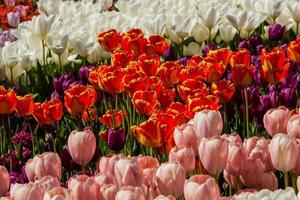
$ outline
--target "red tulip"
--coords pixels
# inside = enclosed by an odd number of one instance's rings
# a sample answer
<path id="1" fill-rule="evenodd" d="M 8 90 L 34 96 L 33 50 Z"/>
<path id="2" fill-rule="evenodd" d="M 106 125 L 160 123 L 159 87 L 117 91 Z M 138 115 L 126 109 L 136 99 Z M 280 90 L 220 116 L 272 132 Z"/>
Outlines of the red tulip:
<path id="1" fill-rule="evenodd" d="M 112 110 L 108 110 L 103 116 L 98 119 L 100 123 L 104 124 L 105 126 L 112 127 L 114 125 L 113 122 L 114 120 L 115 124 L 115 127 L 117 127 L 121 126 L 126 117 L 126 111 L 122 110 L 116 111 L 118 110 L 113 110 L 113 114 L 112 115 Z"/>
<path id="2" fill-rule="evenodd" d="M 99 33 L 97 39 L 98 37 L 98 41 L 102 48 L 107 51 L 112 52 L 117 49 L 119 48 L 120 44 L 120 40 L 121 38 L 118 32 L 114 29 L 110 29 L 110 30 L 103 32 Z"/>
<path id="3" fill-rule="evenodd" d="M 158 74 L 162 80 L 165 84 L 171 85 L 175 84 L 179 82 L 179 78 L 180 66 L 178 63 L 170 61 L 168 61 L 161 64 L 158 69 Z"/>
<path id="4" fill-rule="evenodd" d="M 15 91 L 11 90 L 7 90 L 2 86 L 0 86 L 0 115 L 8 114 L 12 113 L 15 109 L 17 101 L 16 103 L 16 99 L 17 100 Z"/>
<path id="5" fill-rule="evenodd" d="M 300 63 L 300 38 L 298 37 L 297 39 L 289 43 L 287 50 L 288 54 L 289 57 L 291 61 L 296 63 Z"/>
<path id="6" fill-rule="evenodd" d="M 228 80 L 219 80 L 221 81 L 213 82 L 210 89 L 210 90 L 213 95 L 218 96 L 221 103 L 225 103 L 231 100 L 232 96 L 233 96 L 235 91 L 235 87 L 233 83 L 232 83 Z"/>
<path id="7" fill-rule="evenodd" d="M 157 55 L 151 55 L 143 54 L 139 56 L 139 60 L 141 68 L 142 68 L 143 72 L 149 76 L 156 75 L 157 73 L 157 69 L 160 65 L 160 57 Z"/>
<path id="8" fill-rule="evenodd" d="M 157 97 L 157 95 L 155 91 L 143 91 L 139 90 L 141 91 L 136 91 L 133 95 L 132 102 L 139 114 L 146 115 L 151 115 L 158 102 Z"/>
<path id="9" fill-rule="evenodd" d="M 27 116 L 32 114 L 34 110 L 34 102 L 33 98 L 31 94 L 28 94 L 24 96 L 17 96 L 16 112 L 21 116 Z"/>

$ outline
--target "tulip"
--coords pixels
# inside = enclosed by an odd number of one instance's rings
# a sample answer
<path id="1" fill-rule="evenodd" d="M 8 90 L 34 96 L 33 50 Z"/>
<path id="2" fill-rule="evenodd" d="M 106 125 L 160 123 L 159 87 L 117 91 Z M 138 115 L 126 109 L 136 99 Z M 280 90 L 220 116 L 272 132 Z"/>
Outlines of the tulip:
<path id="1" fill-rule="evenodd" d="M 239 188 L 240 185 L 238 184 L 240 184 L 239 179 L 240 178 L 236 176 L 227 172 L 226 168 L 223 172 L 223 175 L 225 180 L 230 186 L 231 187 L 236 189 Z"/>
<path id="2" fill-rule="evenodd" d="M 107 174 L 101 173 L 100 173 L 95 176 L 95 180 L 100 187 L 104 186 L 105 185 L 115 184 L 116 182 L 115 177 Z"/>
<path id="3" fill-rule="evenodd" d="M 7 14 L 7 18 L 9 26 L 13 28 L 16 28 L 20 22 L 20 13 L 18 12 L 13 13 L 15 12 L 10 12 Z"/>
<path id="4" fill-rule="evenodd" d="M 230 144 L 228 147 L 228 154 L 227 161 L 226 170 L 228 173 L 236 176 L 240 176 L 245 169 L 246 167 L 246 163 L 247 153 L 243 146 L 239 144 Z"/>
<path id="5" fill-rule="evenodd" d="M 133 94 L 137 91 L 142 90 L 146 90 L 147 88 L 147 77 L 145 73 L 137 71 L 138 72 L 129 73 L 126 75 L 124 77 L 123 81 L 125 86 L 125 90 L 132 99 Z"/>
<path id="6" fill-rule="evenodd" d="M 190 178 L 190 179 L 185 182 L 184 189 L 184 196 L 186 200 L 199 200 L 197 199 L 206 200 L 218 200 L 221 198 L 218 184 L 215 182 L 214 178 L 208 175 L 195 175 L 191 177 Z"/>
<path id="7" fill-rule="evenodd" d="M 285 26 L 283 26 L 279 24 L 272 24 L 274 25 L 270 25 L 268 29 L 268 31 L 269 39 L 277 41 L 281 39 L 283 37 L 285 30 Z"/>
<path id="8" fill-rule="evenodd" d="M 10 178 L 9 173 L 5 167 L 4 166 L 0 166 L 0 183 L 1 181 L 0 190 L 0 196 L 3 196 L 8 192 L 10 184 Z"/>
<path id="9" fill-rule="evenodd" d="M 44 195 L 43 200 L 73 200 L 74 198 L 72 194 L 72 193 L 69 192 L 66 188 L 60 187 L 55 187 L 50 190 L 46 191 Z"/>
<path id="10" fill-rule="evenodd" d="M 177 88 L 180 98 L 185 102 L 186 102 L 189 96 L 196 93 L 200 93 L 204 95 L 209 95 L 209 91 L 205 83 L 200 82 L 202 81 L 197 81 L 194 79 L 188 78 L 187 80 L 184 76 L 184 79 L 182 83 L 177 86 Z M 182 69 L 181 73 L 183 71 Z M 193 73 L 192 75 L 194 75 Z"/>
<path id="11" fill-rule="evenodd" d="M 77 84 L 75 85 L 74 85 L 69 89 L 64 92 L 64 104 L 67 110 L 71 115 L 76 116 L 84 112 L 84 111 L 95 103 L 97 99 L 97 94 L 95 90 L 92 86 L 85 86 Z"/>
<path id="12" fill-rule="evenodd" d="M 194 152 L 197 153 L 198 151 L 199 142 L 198 138 L 197 138 L 193 128 L 190 124 L 182 124 L 174 129 L 174 140 L 177 147 L 180 147 L 186 145 L 193 148 Z"/>
<path id="13" fill-rule="evenodd" d="M 276 176 L 274 172 L 267 172 L 269 173 L 264 173 L 262 177 L 262 181 L 261 186 L 262 189 L 268 189 L 272 191 L 274 191 L 278 189 L 278 181 Z"/>
<path id="14" fill-rule="evenodd" d="M 111 62 L 113 67 L 121 68 L 125 68 L 130 62 L 135 60 L 134 57 L 134 55 L 129 52 L 121 50 L 115 50 L 112 55 L 111 58 Z"/>
<path id="15" fill-rule="evenodd" d="M 300 139 L 300 115 L 298 114 L 294 115 L 292 115 L 289 120 L 287 124 L 287 132 L 290 137 L 295 137 L 299 139 Z"/>
<path id="16" fill-rule="evenodd" d="M 199 94 L 196 94 L 196 96 L 189 96 L 187 100 L 187 105 L 189 113 L 190 112 L 197 112 L 201 111 L 205 109 L 213 110 L 217 110 L 220 108 L 219 103 L 219 98 L 213 95 L 202 96 L 200 92 Z"/>
<path id="17" fill-rule="evenodd" d="M 28 94 L 22 97 L 20 96 L 17 96 L 16 111 L 20 116 L 27 116 L 32 114 L 34 110 L 34 102 L 33 98 L 31 94 Z"/>
<path id="18" fill-rule="evenodd" d="M 287 49 L 288 55 L 291 61 L 296 63 L 300 63 L 300 38 L 298 38 L 295 40 L 290 42 Z"/>
<path id="19" fill-rule="evenodd" d="M 10 197 L 14 199 L 15 200 L 27 200 L 31 199 L 38 200 L 43 200 L 44 192 L 45 192 L 42 186 L 38 184 L 34 184 L 33 182 L 30 182 L 26 184 L 13 184 L 11 187 L 10 193 Z"/>
<path id="20" fill-rule="evenodd" d="M 41 108 L 43 113 L 43 117 L 44 123 L 48 124 L 52 124 L 54 121 L 58 121 L 61 119 L 63 112 L 63 107 L 62 102 L 58 99 L 52 99 L 49 101 L 44 102 L 41 104 Z"/>
<path id="21" fill-rule="evenodd" d="M 159 35 L 151 35 L 148 39 L 148 41 L 153 49 L 155 50 L 156 54 L 161 55 L 167 50 L 170 46 L 167 42 L 165 38 Z"/>
<path id="22" fill-rule="evenodd" d="M 211 58 L 207 56 L 207 57 L 202 60 L 199 65 L 200 71 L 200 76 L 202 80 L 210 83 L 214 82 L 220 79 L 224 73 L 225 71 L 226 66 L 222 63 L 216 62 L 219 61 L 214 58 Z"/>
<path id="23" fill-rule="evenodd" d="M 60 56 L 60 55 L 64 53 L 67 47 L 69 39 L 68 35 L 58 36 L 60 35 L 55 35 L 55 37 L 48 37 L 48 40 L 47 40 L 49 48 L 50 48 L 52 52 Z M 61 64 L 62 63 L 59 63 L 60 67 L 62 67 Z M 61 62 L 60 60 L 59 62 Z"/>
<path id="24" fill-rule="evenodd" d="M 281 90 L 279 94 L 279 101 L 281 104 L 282 105 L 286 106 L 290 108 L 295 108 L 297 104 L 297 94 L 295 89 L 287 88 L 285 88 Z"/>
<path id="25" fill-rule="evenodd" d="M 156 172 L 156 179 L 159 190 L 164 196 L 173 195 L 175 198 L 179 198 L 183 193 L 183 187 L 185 179 L 185 171 L 183 167 L 178 162 L 176 163 L 164 163 L 160 165 Z"/>
<path id="26" fill-rule="evenodd" d="M 118 194 L 119 188 L 117 185 L 109 184 L 107 185 L 105 185 L 101 186 L 100 190 L 102 194 L 104 200 L 110 200 L 115 199 L 117 192 Z"/>
<path id="27" fill-rule="evenodd" d="M 122 187 L 117 193 L 115 197 L 115 200 L 146 200 L 146 197 L 142 189 L 143 188 L 138 187 L 128 186 L 124 187 Z"/>
<path id="28" fill-rule="evenodd" d="M 275 85 L 285 78 L 288 72 L 289 66 L 290 68 L 290 64 L 287 60 L 285 54 L 283 50 L 277 47 L 270 52 L 267 52 L 267 50 L 263 48 L 261 55 L 261 61 L 262 65 L 260 67 L 260 73 L 264 79 L 268 81 L 270 83 Z"/>
<path id="29" fill-rule="evenodd" d="M 287 133 L 287 124 L 289 120 L 290 116 L 290 112 L 287 107 L 281 106 L 276 109 L 271 109 L 266 112 L 263 118 L 264 126 L 271 137 L 278 133 Z"/>
<path id="30" fill-rule="evenodd" d="M 126 141 L 126 133 L 124 129 L 122 128 L 109 128 L 107 131 L 107 143 L 110 149 L 114 151 L 119 151 L 123 148 Z"/>
<path id="31" fill-rule="evenodd" d="M 35 33 L 39 36 L 41 40 L 46 40 L 48 35 L 51 30 L 52 24 L 54 23 L 55 17 L 54 15 L 47 16 L 43 14 L 42 14 L 37 17 L 33 19 L 33 28 Z"/>
<path id="32" fill-rule="evenodd" d="M 98 168 L 100 172 L 101 173 L 102 173 L 106 175 L 113 176 L 113 177 L 115 176 L 114 173 L 114 168 L 116 161 L 117 161 L 122 158 L 123 158 L 123 155 L 114 155 L 110 156 L 103 157 L 99 160 L 98 164 Z"/>
<path id="33" fill-rule="evenodd" d="M 246 166 L 240 178 L 241 178 L 242 183 L 248 186 L 248 187 L 259 188 L 261 184 L 265 168 L 264 164 L 260 159 L 254 158 L 247 158 L 246 161 Z M 254 172 L 257 176 L 253 176 Z"/>
<path id="34" fill-rule="evenodd" d="M 2 86 L 0 86 L 0 115 L 8 114 L 12 113 L 15 109 L 16 105 L 16 100 L 17 100 L 15 91 L 11 90 L 7 90 Z"/>
<path id="35" fill-rule="evenodd" d="M 45 176 L 49 175 L 57 178 L 60 180 L 62 174 L 61 173 L 62 168 L 61 161 L 58 155 L 58 154 L 53 153 L 51 152 L 47 152 L 40 155 L 36 155 L 33 159 L 28 160 L 25 167 L 26 174 L 29 180 L 32 181 L 43 178 Z"/>
<path id="36" fill-rule="evenodd" d="M 299 192 L 300 190 L 300 176 L 298 176 L 297 179 L 297 188 Z"/>
<path id="37" fill-rule="evenodd" d="M 123 34 L 121 38 L 121 46 L 125 51 L 129 52 L 137 57 L 138 56 L 142 54 L 144 49 L 143 49 L 146 42 L 146 41 L 144 38 L 144 33 L 139 29 L 132 29 L 124 33 Z"/>
<path id="38" fill-rule="evenodd" d="M 223 123 L 221 115 L 219 111 L 209 110 L 203 110 L 195 114 L 193 122 L 193 126 L 195 131 L 196 136 L 198 137 L 199 141 L 203 138 L 206 137 L 206 138 L 210 138 L 216 135 L 220 135 L 222 132 L 223 127 Z"/>
<path id="39" fill-rule="evenodd" d="M 232 96 L 233 96 L 235 91 L 235 87 L 233 83 L 232 83 L 228 80 L 219 80 L 221 81 L 213 82 L 211 85 L 211 86 L 210 90 L 212 94 L 219 97 L 221 103 L 225 103 L 231 100 Z"/>
<path id="40" fill-rule="evenodd" d="M 68 184 L 68 190 L 69 190 L 73 193 L 74 197 L 74 199 L 78 200 L 93 199 L 97 200 L 100 199 L 101 195 L 100 190 L 100 186 L 98 185 L 93 177 L 90 177 L 86 175 L 78 175 L 69 179 Z"/>
<path id="41" fill-rule="evenodd" d="M 278 170 L 285 172 L 287 172 L 294 168 L 296 165 L 296 163 L 298 155 L 298 150 L 299 152 L 295 139 L 291 138 L 288 135 L 280 133 L 274 136 L 271 141 L 269 148 L 270 153 L 272 162 L 274 167 Z"/>
<path id="42" fill-rule="evenodd" d="M 164 108 L 168 107 L 174 100 L 176 96 L 176 92 L 174 88 L 165 88 L 159 93 L 157 98 L 161 106 Z"/>
<path id="43" fill-rule="evenodd" d="M 100 123 L 104 124 L 106 126 L 110 127 L 114 126 L 117 127 L 121 126 L 126 117 L 126 111 L 124 110 L 116 111 L 118 110 L 108 110 L 103 116 L 98 119 Z"/>
<path id="44" fill-rule="evenodd" d="M 116 162 L 114 168 L 114 173 L 116 178 L 119 185 L 120 186 L 141 186 L 141 185 L 143 181 L 143 174 L 142 169 L 138 164 L 138 162 L 134 159 L 128 158 L 124 158 L 117 161 Z"/>
<path id="45" fill-rule="evenodd" d="M 11 7 L 15 7 L 14 6 L 16 2 L 16 0 L 4 0 L 4 2 L 7 6 Z"/>
<path id="46" fill-rule="evenodd" d="M 158 196 L 153 200 L 176 200 L 173 196 L 169 195 L 169 196 L 158 195 L 160 196 Z"/>
<path id="47" fill-rule="evenodd" d="M 99 33 L 97 38 L 99 43 L 103 49 L 107 51 L 112 52 L 117 49 L 119 48 L 120 44 L 120 40 L 121 38 L 119 33 L 114 29 L 110 29 L 110 30 L 103 32 Z"/>
<path id="48" fill-rule="evenodd" d="M 175 84 L 179 82 L 179 76 L 180 66 L 178 63 L 170 61 L 169 61 L 162 63 L 158 68 L 158 74 L 159 76 L 165 84 L 170 85 L 171 85 Z"/>
<path id="49" fill-rule="evenodd" d="M 150 115 L 153 111 L 154 109 L 157 105 L 158 104 L 157 95 L 155 91 L 136 91 L 133 95 L 132 102 L 139 114 L 146 115 Z"/>
<path id="50" fill-rule="evenodd" d="M 204 167 L 210 174 L 214 175 L 218 174 L 225 169 L 227 161 L 228 147 L 227 141 L 225 139 L 218 137 L 213 137 L 209 139 L 205 138 L 202 138 L 199 148 L 199 156 Z"/>
<path id="51" fill-rule="evenodd" d="M 151 168 L 149 169 L 153 168 L 155 169 L 159 167 L 159 160 L 158 162 L 157 158 L 154 158 L 150 156 L 139 156 L 135 159 L 137 159 L 138 164 L 143 170 L 146 169 Z"/>
<path id="52" fill-rule="evenodd" d="M 219 27 L 220 35 L 221 39 L 225 42 L 228 43 L 233 40 L 233 39 L 237 32 L 232 26 L 228 24 L 229 25 L 226 25 L 222 23 Z"/>
<path id="53" fill-rule="evenodd" d="M 93 133 L 90 129 L 86 129 L 83 131 L 79 131 L 75 130 L 70 133 L 68 140 L 68 149 L 72 158 L 76 163 L 82 165 L 80 166 L 84 166 L 89 163 L 92 159 L 94 155 L 96 148 L 96 139 Z"/>
<path id="54" fill-rule="evenodd" d="M 60 186 L 60 181 L 55 177 L 49 176 L 45 176 L 40 179 L 35 181 L 34 183 L 42 186 L 44 190 L 44 191 L 48 191 L 56 187 L 60 187 L 61 185 Z"/>
<path id="55" fill-rule="evenodd" d="M 217 46 L 213 44 L 208 44 L 204 46 L 202 52 L 203 50 L 203 55 L 206 56 L 208 55 L 206 54 L 208 54 L 210 50 L 217 50 Z"/>
<path id="56" fill-rule="evenodd" d="M 156 75 L 157 73 L 157 69 L 160 65 L 160 57 L 157 55 L 151 55 L 143 54 L 139 56 L 140 67 L 142 68 L 143 72 L 149 76 Z"/>
<path id="57" fill-rule="evenodd" d="M 194 150 L 190 147 L 186 146 L 182 146 L 180 147 L 173 147 L 169 155 L 169 161 L 172 162 L 178 162 L 182 165 L 186 172 L 190 172 L 194 170 L 195 166 L 195 154 Z"/>

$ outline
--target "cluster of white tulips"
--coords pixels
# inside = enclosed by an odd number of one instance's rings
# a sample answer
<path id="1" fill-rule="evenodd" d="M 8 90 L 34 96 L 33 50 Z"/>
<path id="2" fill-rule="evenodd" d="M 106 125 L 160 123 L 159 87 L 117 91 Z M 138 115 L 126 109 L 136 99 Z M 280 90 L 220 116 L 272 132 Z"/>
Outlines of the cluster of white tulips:
<path id="1" fill-rule="evenodd" d="M 300 2 L 293 0 L 214 0 L 210 1 L 204 0 L 137 0 L 119 1 L 114 5 L 113 0 L 90 0 L 76 1 L 48 0 L 39 0 L 38 7 L 41 15 L 33 17 L 32 21 L 21 23 L 12 33 L 19 39 L 13 43 L 7 42 L 0 52 L 0 79 L 16 79 L 22 74 L 29 70 L 31 66 L 35 66 L 37 60 L 43 65 L 50 62 L 56 63 L 57 66 L 64 66 L 72 62 L 81 62 L 85 60 L 95 65 L 102 59 L 109 58 L 110 54 L 104 51 L 97 42 L 97 33 L 113 28 L 121 32 L 134 28 L 140 28 L 147 35 L 156 34 L 163 35 L 169 38 L 175 43 L 180 44 L 188 38 L 194 39 L 183 47 L 183 55 L 190 55 L 200 54 L 203 42 L 213 40 L 228 43 L 238 34 L 240 38 L 248 38 L 263 22 L 267 21 L 269 25 L 276 23 L 286 26 L 286 31 L 292 29 L 298 34 L 300 19 Z"/>

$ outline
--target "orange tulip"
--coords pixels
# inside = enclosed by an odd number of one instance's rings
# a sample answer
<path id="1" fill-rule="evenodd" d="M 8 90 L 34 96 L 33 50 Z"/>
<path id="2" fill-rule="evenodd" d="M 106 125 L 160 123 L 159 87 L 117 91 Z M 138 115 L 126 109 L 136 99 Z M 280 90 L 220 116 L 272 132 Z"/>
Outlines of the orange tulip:
<path id="1" fill-rule="evenodd" d="M 204 109 L 217 110 L 221 107 L 219 105 L 219 101 L 218 97 L 217 97 L 213 95 L 208 95 L 206 96 L 201 96 L 197 97 L 189 96 L 187 101 L 188 111 L 192 112 L 196 112 L 200 111 Z"/>
<path id="2" fill-rule="evenodd" d="M 283 50 L 277 47 L 270 52 L 267 52 L 266 49 L 263 49 L 261 55 L 261 61 L 260 72 L 263 78 L 272 84 L 276 84 L 278 83 L 285 78 L 288 72 L 290 65 L 290 64 L 287 60 L 285 54 Z"/>
<path id="3" fill-rule="evenodd" d="M 148 39 L 148 41 L 153 48 L 157 54 L 162 55 L 164 51 L 168 49 L 169 48 L 169 44 L 166 42 L 165 38 L 162 37 L 158 35 L 151 35 Z"/>
<path id="4" fill-rule="evenodd" d="M 188 96 L 193 94 L 194 92 L 199 93 L 200 93 L 203 95 L 208 95 L 209 93 L 207 86 L 203 83 L 199 81 L 197 81 L 193 79 L 188 79 L 184 81 L 183 80 L 182 84 L 178 85 L 177 88 L 180 98 L 185 102 L 186 102 Z"/>
<path id="5" fill-rule="evenodd" d="M 156 91 L 157 94 L 159 94 L 163 88 L 163 84 L 160 78 L 155 76 L 150 76 L 152 77 L 148 77 L 147 82 L 147 84 L 148 90 L 152 91 Z"/>
<path id="6" fill-rule="evenodd" d="M 208 58 L 210 58 L 214 60 L 218 63 L 225 66 L 226 67 L 228 65 L 230 58 L 232 52 L 229 49 L 225 48 L 221 48 L 223 49 L 214 50 L 210 50 L 207 55 Z"/>
<path id="7" fill-rule="evenodd" d="M 233 67 L 237 64 L 243 64 L 249 66 L 250 64 L 250 62 L 251 54 L 249 50 L 243 48 L 233 53 L 232 54 L 230 59 L 230 63 L 231 67 Z"/>
<path id="8" fill-rule="evenodd" d="M 115 127 L 118 127 L 122 125 L 123 120 L 125 120 L 126 115 L 126 111 L 122 110 L 116 111 L 118 110 L 113 110 L 113 114 L 112 115 L 112 110 L 108 110 L 103 116 L 98 118 L 99 122 L 105 125 L 105 126 L 112 127 L 114 124 L 115 121 Z"/>
<path id="9" fill-rule="evenodd" d="M 231 68 L 232 78 L 233 82 L 237 85 L 239 85 L 243 87 L 245 87 L 251 84 L 254 78 L 255 67 L 253 65 L 237 64 Z"/>
<path id="10" fill-rule="evenodd" d="M 17 103 L 16 101 L 17 99 L 15 91 L 11 90 L 7 90 L 2 86 L 0 86 L 0 115 L 8 114 L 12 113 L 15 109 Z"/>
<path id="11" fill-rule="evenodd" d="M 184 68 L 181 69 L 179 73 L 179 79 L 181 83 L 188 79 L 194 79 L 195 81 L 199 81 L 203 80 L 202 77 L 203 77 L 202 72 L 202 70 L 199 65 L 195 65 L 197 66 L 188 66 Z"/>
<path id="12" fill-rule="evenodd" d="M 17 112 L 19 116 L 27 116 L 32 114 L 34 110 L 34 102 L 33 98 L 31 94 L 28 94 L 24 96 L 17 96 L 16 111 Z"/>
<path id="13" fill-rule="evenodd" d="M 159 122 L 159 128 L 161 135 L 161 139 L 163 143 L 168 142 L 170 138 L 173 134 L 174 130 L 178 123 L 178 118 L 177 118 L 173 115 L 166 113 L 160 113 L 154 117 L 157 118 Z"/>
<path id="14" fill-rule="evenodd" d="M 220 79 L 224 73 L 226 68 L 226 65 L 214 58 L 206 57 L 201 61 L 199 65 L 200 69 L 200 74 L 199 74 L 202 80 L 207 82 L 211 83 Z"/>
<path id="15" fill-rule="evenodd" d="M 123 68 L 127 66 L 130 62 L 130 61 L 134 61 L 134 55 L 132 53 L 121 50 L 115 50 L 112 54 L 111 60 L 112 66 L 120 68 Z"/>
<path id="16" fill-rule="evenodd" d="M 67 110 L 72 116 L 76 116 L 83 113 L 84 111 L 95 103 L 97 99 L 97 94 L 95 90 L 92 86 L 85 86 L 78 84 L 76 84 L 64 92 L 64 103 Z"/>
<path id="17" fill-rule="evenodd" d="M 131 129 L 132 133 L 138 141 L 146 147 L 156 147 L 161 146 L 161 135 L 159 127 L 158 119 L 154 118 L 149 118 L 148 120 L 142 123 L 138 126 L 132 126 Z"/>
<path id="18" fill-rule="evenodd" d="M 289 57 L 291 61 L 296 63 L 300 63 L 300 38 L 298 37 L 297 39 L 289 43 L 287 50 L 288 54 Z"/>
<path id="19" fill-rule="evenodd" d="M 41 103 L 36 103 L 35 102 L 34 107 L 33 115 L 37 122 L 42 125 L 47 123 L 46 122 L 46 121 L 43 110 L 42 105 Z"/>
<path id="20" fill-rule="evenodd" d="M 62 102 L 58 99 L 52 99 L 52 100 L 44 102 L 41 106 L 42 106 L 44 118 L 45 118 L 45 122 L 46 124 L 50 124 L 61 119 L 63 112 L 63 107 Z"/>
<path id="21" fill-rule="evenodd" d="M 210 90 L 212 94 L 218 97 L 221 103 L 225 103 L 231 100 L 232 97 L 235 91 L 235 87 L 233 83 L 232 83 L 228 80 L 220 80 L 220 81 L 212 83 Z"/>
<path id="22" fill-rule="evenodd" d="M 186 123 L 192 119 L 193 117 L 190 112 L 187 112 L 186 107 L 185 105 L 179 102 L 174 102 L 169 105 L 170 106 L 166 109 L 165 113 L 168 114 L 172 115 L 178 120 L 178 124 Z"/>
<path id="23" fill-rule="evenodd" d="M 135 56 L 138 56 L 142 54 L 147 43 L 147 41 L 144 37 L 144 36 L 143 32 L 139 29 L 131 29 L 123 34 L 121 39 L 121 43 L 122 49 L 128 52 L 129 52 Z"/>
<path id="24" fill-rule="evenodd" d="M 202 57 L 198 55 L 195 55 L 191 57 L 187 62 L 187 66 L 190 67 L 194 67 L 198 66 L 203 59 Z"/>
<path id="25" fill-rule="evenodd" d="M 166 107 L 168 106 L 172 103 L 176 96 L 176 92 L 174 88 L 164 88 L 158 95 L 158 100 L 160 104 L 162 107 Z"/>
<path id="26" fill-rule="evenodd" d="M 81 118 L 82 116 L 82 120 L 87 121 L 91 120 L 92 121 L 96 119 L 97 117 L 97 109 L 94 107 L 90 107 L 85 111 L 83 112 Z"/>
<path id="27" fill-rule="evenodd" d="M 158 103 L 156 91 L 136 91 L 133 95 L 132 102 L 136 109 L 139 114 L 146 115 L 151 115 L 151 114 Z"/>
<path id="28" fill-rule="evenodd" d="M 130 97 L 134 94 L 133 93 L 139 90 L 146 90 L 147 86 L 146 78 L 146 74 L 145 74 L 142 72 L 134 72 L 136 73 L 127 74 L 125 75 L 123 80 L 125 88 L 125 89 L 128 93 Z"/>
<path id="29" fill-rule="evenodd" d="M 99 43 L 103 49 L 109 52 L 112 52 L 120 47 L 120 40 L 121 38 L 119 33 L 114 29 L 110 29 L 110 30 L 103 32 L 99 33 L 97 38 Z"/>
<path id="30" fill-rule="evenodd" d="M 161 64 L 158 69 L 158 74 L 164 83 L 170 85 L 175 84 L 179 82 L 179 78 L 180 66 L 178 63 L 170 61 L 168 61 Z"/>
<path id="31" fill-rule="evenodd" d="M 149 76 L 156 75 L 157 73 L 157 68 L 159 67 L 160 63 L 160 58 L 159 56 L 154 54 L 152 55 L 143 54 L 139 56 L 140 67 L 142 68 L 143 72 L 144 72 Z"/>

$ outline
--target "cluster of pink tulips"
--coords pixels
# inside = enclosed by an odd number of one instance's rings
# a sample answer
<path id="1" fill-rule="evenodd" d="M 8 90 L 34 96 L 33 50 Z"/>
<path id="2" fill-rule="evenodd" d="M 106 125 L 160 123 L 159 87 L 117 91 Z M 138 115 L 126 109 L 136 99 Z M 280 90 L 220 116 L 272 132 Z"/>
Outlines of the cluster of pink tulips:
<path id="1" fill-rule="evenodd" d="M 223 127 L 222 117 L 219 111 L 205 110 L 197 113 L 191 121 L 176 128 L 174 132 L 174 138 L 176 146 L 172 148 L 169 154 L 169 162 L 160 164 L 157 158 L 148 156 L 128 157 L 121 154 L 102 156 L 97 163 L 97 172 L 92 172 L 84 167 L 93 159 L 96 147 L 96 139 L 91 130 L 87 128 L 83 131 L 74 131 L 69 135 L 68 144 L 68 150 L 73 160 L 83 167 L 83 172 L 77 174 L 69 179 L 66 184 L 61 184 L 62 172 L 62 163 L 59 155 L 53 152 L 47 152 L 36 156 L 28 161 L 25 167 L 26 175 L 30 182 L 25 184 L 14 184 L 10 185 L 9 174 L 5 167 L 0 167 L 0 195 L 7 196 L 3 199 L 27 200 L 70 199 L 82 200 L 86 199 L 93 200 L 147 200 L 157 199 L 155 200 L 183 198 L 187 200 L 201 200 L 239 199 L 239 196 L 263 189 L 268 189 L 273 191 L 278 189 L 279 176 L 274 175 L 276 171 L 282 171 L 284 179 L 285 187 L 292 186 L 296 189 L 297 178 L 300 173 L 300 115 L 292 112 L 284 107 L 269 110 L 264 116 L 264 125 L 267 131 L 272 138 L 268 139 L 255 136 L 242 140 L 238 134 L 234 133 L 221 135 Z M 223 198 L 218 184 L 222 174 L 230 190 L 241 191 L 233 196 Z M 246 187 L 248 192 L 242 192 Z"/>

